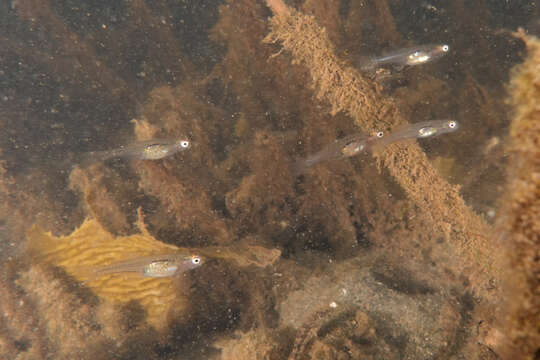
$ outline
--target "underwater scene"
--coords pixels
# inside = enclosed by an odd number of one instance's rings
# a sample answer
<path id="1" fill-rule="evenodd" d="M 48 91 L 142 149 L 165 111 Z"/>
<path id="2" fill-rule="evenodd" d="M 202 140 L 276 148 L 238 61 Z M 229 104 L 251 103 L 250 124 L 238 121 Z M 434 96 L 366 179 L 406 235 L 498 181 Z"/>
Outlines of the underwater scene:
<path id="1" fill-rule="evenodd" d="M 0 359 L 172 359 L 242 360 L 393 359 L 540 359 L 540 20 L 536 1 L 394 0 L 1 0 L 0 11 Z"/>

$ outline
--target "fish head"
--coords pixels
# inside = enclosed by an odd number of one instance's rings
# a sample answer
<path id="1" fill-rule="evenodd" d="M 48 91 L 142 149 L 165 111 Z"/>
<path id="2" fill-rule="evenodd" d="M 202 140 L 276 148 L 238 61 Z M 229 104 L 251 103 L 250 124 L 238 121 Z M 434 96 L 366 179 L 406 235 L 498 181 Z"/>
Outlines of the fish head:
<path id="1" fill-rule="evenodd" d="M 457 121 L 453 120 L 449 120 L 444 123 L 445 128 L 451 129 L 453 130 L 457 130 L 459 127 L 459 123 Z"/>
<path id="2" fill-rule="evenodd" d="M 445 131 L 446 132 L 452 132 L 458 130 L 460 126 L 458 122 L 455 120 L 447 120 L 443 122 L 442 127 Z"/>
<path id="3" fill-rule="evenodd" d="M 182 268 L 183 271 L 190 270 L 200 267 L 205 261 L 205 258 L 197 254 L 192 254 L 184 259 L 178 268 Z"/>
<path id="4" fill-rule="evenodd" d="M 191 142 L 188 138 L 184 138 L 182 139 L 177 140 L 175 144 L 178 150 L 180 151 L 188 149 L 191 147 Z"/>
<path id="5" fill-rule="evenodd" d="M 431 57 L 434 58 L 438 58 L 443 56 L 447 54 L 450 49 L 449 45 L 445 44 L 440 44 L 434 46 L 431 52 Z"/>

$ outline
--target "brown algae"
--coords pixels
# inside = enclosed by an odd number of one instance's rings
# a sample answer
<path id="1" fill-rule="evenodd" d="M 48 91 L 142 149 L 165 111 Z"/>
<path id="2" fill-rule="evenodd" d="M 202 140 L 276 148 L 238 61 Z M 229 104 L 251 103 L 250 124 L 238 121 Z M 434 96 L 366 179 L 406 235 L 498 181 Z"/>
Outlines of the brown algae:
<path id="1" fill-rule="evenodd" d="M 4 255 L 23 254 L 26 231 L 35 262 L 5 260 L 8 270 L 0 280 L 3 292 L 0 358 L 136 358 L 191 358 L 228 359 L 383 358 L 494 359 L 508 338 L 532 354 L 535 337 L 522 334 L 520 326 L 531 320 L 534 279 L 520 277 L 509 313 L 513 326 L 493 326 L 501 312 L 494 306 L 503 286 L 498 281 L 496 255 L 515 251 L 511 266 L 530 275 L 533 239 L 534 179 L 521 174 L 519 195 L 507 210 L 495 203 L 502 191 L 507 158 L 503 150 L 509 118 L 502 100 L 509 66 L 521 60 L 521 41 L 499 33 L 498 13 L 491 3 L 450 2 L 409 15 L 394 2 L 290 1 L 268 0 L 274 17 L 264 3 L 250 0 L 175 3 L 135 1 L 72 7 L 55 1 L 18 0 L 1 16 L 8 31 L 0 40 L 5 81 L 0 122 L 7 131 L 0 136 L 2 155 L 0 174 L 0 250 Z M 361 156 L 323 163 L 295 180 L 289 165 L 350 133 L 392 132 L 400 126 L 449 116 L 463 124 L 459 135 L 390 146 L 375 157 Z M 78 153 L 118 147 L 118 140 L 183 137 L 194 141 L 190 152 L 156 161 L 111 161 L 56 174 L 59 158 L 75 163 Z M 439 61 L 405 68 L 397 82 L 368 78 L 350 65 L 347 59 L 440 40 L 450 41 L 451 51 Z M 120 272 L 92 278 L 87 268 L 138 269 L 159 254 L 201 254 L 207 261 L 199 269 L 160 279 Z M 504 228 L 518 245 L 504 252 L 481 216 L 496 224 L 497 214 L 512 221 Z M 140 206 L 151 234 L 133 225 Z M 522 10 L 504 17 L 515 24 L 528 15 Z M 495 149 L 487 154 L 481 151 L 495 137 Z M 531 155 L 535 142 L 522 141 Z M 524 100 L 535 93 L 523 87 Z M 129 121 L 137 116 L 135 133 Z M 202 44 L 204 51 L 187 51 Z M 530 121 L 519 130 L 528 133 Z M 532 160 L 518 171 L 529 169 Z"/>
<path id="2" fill-rule="evenodd" d="M 274 11 L 274 16 L 271 20 L 271 31 L 265 39 L 266 43 L 278 43 L 292 55 L 293 62 L 306 66 L 311 76 L 317 97 L 330 105 L 332 115 L 342 111 L 350 115 L 365 133 L 372 133 L 397 123 L 402 124 L 406 123 L 393 99 L 382 94 L 379 87 L 352 67 L 344 65 L 339 59 L 325 29 L 319 26 L 313 17 L 299 12 L 284 5 L 281 0 L 267 0 L 267 4 Z M 378 157 L 409 197 L 433 223 L 434 233 L 442 233 L 448 238 L 453 240 L 463 253 L 463 267 L 472 264 L 479 271 L 472 277 L 477 289 L 487 288 L 491 278 L 496 275 L 497 269 L 491 265 L 490 244 L 483 238 L 471 238 L 470 233 L 489 233 L 489 226 L 465 202 L 459 193 L 459 188 L 450 184 L 439 175 L 419 146 L 414 144 L 398 144 L 388 149 Z"/>
<path id="3" fill-rule="evenodd" d="M 501 266 L 505 269 L 503 283 L 506 296 L 501 306 L 504 315 L 497 319 L 498 327 L 492 330 L 486 337 L 486 341 L 501 354 L 509 358 L 535 359 L 538 355 L 540 339 L 538 330 L 540 307 L 540 266 L 539 262 L 540 248 L 540 73 L 540 39 L 532 36 L 526 36 L 521 32 L 517 34 L 525 41 L 528 54 L 523 64 L 516 66 L 509 86 L 511 102 L 514 106 L 515 113 L 510 128 L 510 141 L 509 148 L 512 160 L 508 169 L 508 180 L 506 193 L 502 200 L 501 216 L 496 227 L 501 230 L 499 241 L 500 250 L 507 256 L 502 256 Z"/>

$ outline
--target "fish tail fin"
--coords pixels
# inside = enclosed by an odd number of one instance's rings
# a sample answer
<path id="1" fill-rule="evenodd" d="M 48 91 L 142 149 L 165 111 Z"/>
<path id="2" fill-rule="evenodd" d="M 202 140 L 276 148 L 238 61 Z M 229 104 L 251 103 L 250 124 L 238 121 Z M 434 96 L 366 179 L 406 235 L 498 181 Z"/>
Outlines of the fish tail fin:
<path id="1" fill-rule="evenodd" d="M 291 164 L 291 172 L 294 177 L 297 177 L 303 174 L 310 165 L 305 159 L 301 158 L 296 158 Z"/>
<path id="2" fill-rule="evenodd" d="M 111 157 L 109 153 L 106 151 L 93 151 L 86 153 L 82 154 L 82 155 L 77 163 L 80 167 L 88 167 L 89 165 L 109 159 Z"/>
<path id="3" fill-rule="evenodd" d="M 119 157 L 124 157 L 129 154 L 122 148 L 117 149 L 102 151 L 94 151 L 85 153 L 81 155 L 80 160 L 76 163 L 81 167 L 86 167 L 95 163 L 100 162 Z"/>
<path id="4" fill-rule="evenodd" d="M 357 58 L 356 65 L 359 69 L 361 71 L 366 72 L 370 72 L 374 71 L 376 64 L 376 63 L 373 59 L 373 58 L 366 56 L 361 56 Z"/>

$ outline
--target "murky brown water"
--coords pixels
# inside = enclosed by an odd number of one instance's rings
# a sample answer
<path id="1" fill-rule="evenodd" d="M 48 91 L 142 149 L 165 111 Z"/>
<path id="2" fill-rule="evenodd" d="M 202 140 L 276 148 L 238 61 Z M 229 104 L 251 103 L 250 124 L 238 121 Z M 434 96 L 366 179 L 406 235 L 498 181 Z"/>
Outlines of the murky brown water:
<path id="1" fill-rule="evenodd" d="M 300 43 L 293 42 L 313 29 L 296 27 L 289 45 L 271 24 L 272 11 L 261 1 L 58 1 L 16 0 L 0 3 L 0 229 L 0 250 L 3 263 L 0 335 L 0 357 L 12 359 L 486 359 L 499 358 L 478 330 L 495 319 L 493 301 L 498 292 L 496 272 L 491 270 L 491 224 L 497 220 L 508 156 L 506 149 L 511 112 L 506 102 L 510 69 L 525 57 L 524 44 L 508 32 L 535 21 L 537 9 L 531 2 L 397 1 L 295 1 L 287 4 L 312 17 L 327 33 Z M 398 121 L 414 122 L 450 118 L 460 121 L 459 132 L 395 145 L 383 155 L 364 154 L 317 164 L 295 178 L 290 165 L 341 137 L 375 128 L 390 133 Z M 79 273 L 82 266 L 107 264 L 168 251 L 203 254 L 203 265 L 166 279 L 112 277 L 91 282 Z M 193 143 L 189 149 L 159 160 L 114 159 L 78 167 L 85 152 L 112 149 L 151 138 L 185 138 Z M 451 50 L 439 60 L 401 69 L 391 67 L 379 75 L 358 73 L 354 68 L 364 57 L 427 43 L 448 44 Z M 317 63 L 335 67 L 339 73 L 318 72 Z M 353 74 L 359 82 L 346 83 L 342 74 Z M 321 50 L 319 40 L 327 37 L 331 48 Z M 353 101 L 348 92 L 358 88 L 364 91 Z M 262 41 L 273 29 L 276 42 Z"/>

